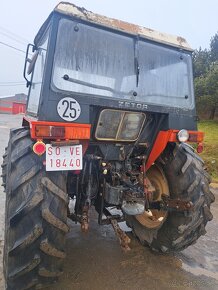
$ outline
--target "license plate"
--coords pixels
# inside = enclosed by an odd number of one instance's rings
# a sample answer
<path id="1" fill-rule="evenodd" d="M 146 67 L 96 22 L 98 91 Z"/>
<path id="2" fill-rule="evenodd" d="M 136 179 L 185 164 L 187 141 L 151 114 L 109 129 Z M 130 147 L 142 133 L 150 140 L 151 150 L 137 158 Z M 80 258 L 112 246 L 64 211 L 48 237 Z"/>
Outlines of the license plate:
<path id="1" fill-rule="evenodd" d="M 55 146 L 50 145 L 52 144 L 46 144 L 46 171 L 52 171 L 73 170 L 81 170 L 82 168 L 82 156 L 83 158 L 82 151 L 82 145 L 64 146 L 59 146 L 61 147 Z"/>

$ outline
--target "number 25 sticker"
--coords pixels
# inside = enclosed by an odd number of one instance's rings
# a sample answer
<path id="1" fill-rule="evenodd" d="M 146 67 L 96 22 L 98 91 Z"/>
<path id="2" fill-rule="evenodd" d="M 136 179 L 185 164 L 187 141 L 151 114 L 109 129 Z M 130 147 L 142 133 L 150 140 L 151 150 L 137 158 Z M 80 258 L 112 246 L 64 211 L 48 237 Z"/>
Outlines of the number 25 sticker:
<path id="1" fill-rule="evenodd" d="M 60 117 L 66 121 L 72 121 L 77 120 L 81 113 L 81 108 L 78 102 L 73 98 L 69 97 L 64 97 L 66 98 L 61 99 L 58 104 L 57 107 L 57 111 Z"/>

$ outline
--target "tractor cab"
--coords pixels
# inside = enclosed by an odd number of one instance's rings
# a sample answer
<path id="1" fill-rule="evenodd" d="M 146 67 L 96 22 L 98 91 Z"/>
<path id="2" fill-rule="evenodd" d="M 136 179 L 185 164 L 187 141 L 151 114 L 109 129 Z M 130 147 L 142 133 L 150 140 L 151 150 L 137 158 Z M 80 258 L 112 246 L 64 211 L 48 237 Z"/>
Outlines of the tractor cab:
<path id="1" fill-rule="evenodd" d="M 29 53 L 34 53 L 31 62 L 31 56 L 27 57 L 24 75 L 30 88 L 27 109 L 27 115 L 35 117 L 39 120 L 57 122 L 72 122 L 96 125 L 99 119 L 99 115 L 103 109 L 111 109 L 102 113 L 101 117 L 108 120 L 114 119 L 114 110 L 124 110 L 136 112 L 143 112 L 146 116 L 150 113 L 157 113 L 159 117 L 165 113 L 165 118 L 163 126 L 166 129 L 184 129 L 195 130 L 195 105 L 193 89 L 192 64 L 192 50 L 183 38 L 165 34 L 135 25 L 98 15 L 79 8 L 72 4 L 60 3 L 50 15 L 39 31 L 34 41 L 34 45 L 29 45 Z M 140 131 L 144 117 L 135 115 L 139 123 L 136 130 Z M 111 139 L 110 136 L 100 134 L 100 138 Z M 98 138 L 99 133 L 93 132 L 92 138 Z M 102 130 L 107 132 L 109 127 L 105 126 Z M 26 76 L 29 71 L 30 77 Z"/>

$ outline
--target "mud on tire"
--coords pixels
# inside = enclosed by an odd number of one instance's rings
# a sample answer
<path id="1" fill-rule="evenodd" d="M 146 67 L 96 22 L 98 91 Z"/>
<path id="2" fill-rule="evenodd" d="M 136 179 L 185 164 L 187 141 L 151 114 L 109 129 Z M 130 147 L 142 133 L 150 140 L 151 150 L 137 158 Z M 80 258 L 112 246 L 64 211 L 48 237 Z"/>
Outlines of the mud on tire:
<path id="1" fill-rule="evenodd" d="M 33 141 L 30 138 L 28 129 L 22 128 L 11 131 L 8 149 L 6 196 L 5 240 L 4 255 L 4 271 L 7 290 L 39 289 L 55 281 L 62 272 L 63 260 L 65 256 L 64 247 L 66 234 L 68 231 L 68 227 L 66 223 L 67 217 L 67 211 L 68 197 L 66 193 L 66 176 L 60 172 L 45 172 L 43 164 L 43 157 L 38 157 L 32 150 Z"/>
<path id="2" fill-rule="evenodd" d="M 210 205 L 214 200 L 214 196 L 209 188 L 210 179 L 208 174 L 203 168 L 203 162 L 201 158 L 193 152 L 193 151 L 188 145 L 182 144 L 179 145 L 171 144 L 166 149 L 160 158 L 164 172 L 168 181 L 171 198 L 178 198 L 184 200 L 191 200 L 195 208 L 190 212 L 169 212 L 166 220 L 160 228 L 156 229 L 148 229 L 137 221 L 135 217 L 127 216 L 127 224 L 132 228 L 134 233 L 140 240 L 144 244 L 149 245 L 154 251 L 171 252 L 181 251 L 192 244 L 202 235 L 206 234 L 205 226 L 213 217 L 210 211 Z"/>

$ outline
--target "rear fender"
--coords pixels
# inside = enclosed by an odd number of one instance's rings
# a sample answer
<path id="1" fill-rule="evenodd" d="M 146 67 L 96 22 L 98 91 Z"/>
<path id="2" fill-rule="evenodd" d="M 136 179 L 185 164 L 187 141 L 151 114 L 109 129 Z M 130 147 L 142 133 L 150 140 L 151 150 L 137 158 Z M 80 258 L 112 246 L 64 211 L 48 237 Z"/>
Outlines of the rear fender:
<path id="1" fill-rule="evenodd" d="M 170 130 L 166 131 L 160 131 L 158 134 L 145 166 L 145 170 L 147 171 L 160 155 L 164 150 L 169 142 L 179 142 L 177 138 L 177 133 L 180 131 L 178 130 Z M 204 133 L 199 131 L 188 131 L 189 133 L 189 137 L 188 142 L 200 144 L 203 142 L 204 137 Z"/>

